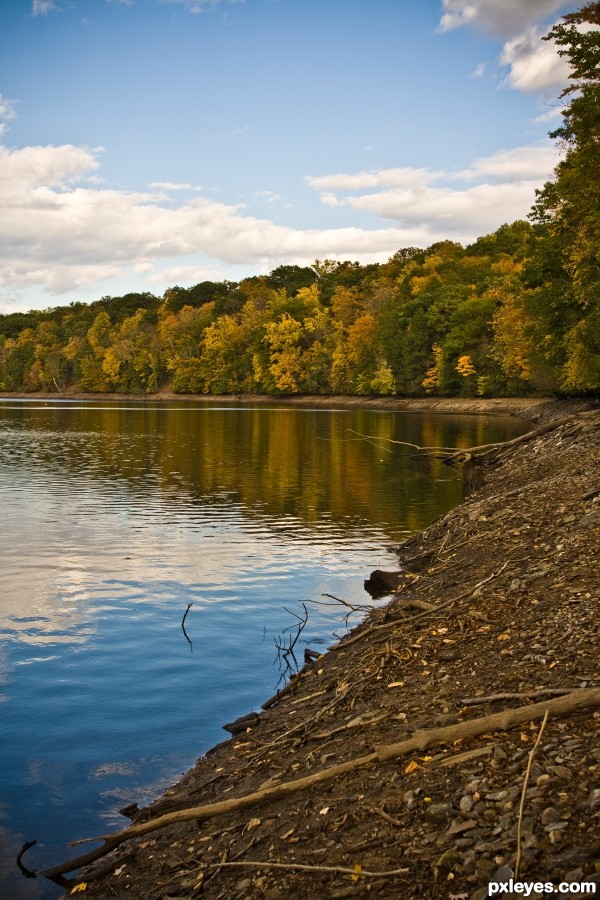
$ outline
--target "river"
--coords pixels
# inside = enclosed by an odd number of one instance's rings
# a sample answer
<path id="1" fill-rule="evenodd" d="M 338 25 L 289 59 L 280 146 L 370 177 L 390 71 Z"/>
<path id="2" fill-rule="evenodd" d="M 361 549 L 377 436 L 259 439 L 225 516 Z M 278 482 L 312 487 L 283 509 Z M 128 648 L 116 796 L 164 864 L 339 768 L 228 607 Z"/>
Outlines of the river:
<path id="1" fill-rule="evenodd" d="M 508 417 L 417 414 L 364 409 L 308 408 L 190 402 L 57 401 L 0 401 L 0 885 L 11 900 L 58 897 L 63 892 L 41 878 L 27 880 L 17 870 L 14 859 L 25 841 L 38 840 L 23 861 L 36 870 L 63 860 L 68 840 L 115 830 L 128 824 L 117 810 L 131 802 L 146 803 L 172 782 L 212 745 L 226 737 L 220 726 L 258 707 L 282 682 L 277 646 L 287 647 L 306 608 L 309 617 L 295 647 L 301 664 L 304 647 L 320 650 L 358 619 L 343 620 L 348 610 L 323 595 L 331 594 L 353 604 L 370 603 L 362 582 L 373 568 L 395 568 L 393 547 L 457 504 L 462 497 L 458 475 L 439 462 L 416 461 L 398 441 L 431 446 L 465 446 L 510 438 L 523 431 L 522 424 Z"/>

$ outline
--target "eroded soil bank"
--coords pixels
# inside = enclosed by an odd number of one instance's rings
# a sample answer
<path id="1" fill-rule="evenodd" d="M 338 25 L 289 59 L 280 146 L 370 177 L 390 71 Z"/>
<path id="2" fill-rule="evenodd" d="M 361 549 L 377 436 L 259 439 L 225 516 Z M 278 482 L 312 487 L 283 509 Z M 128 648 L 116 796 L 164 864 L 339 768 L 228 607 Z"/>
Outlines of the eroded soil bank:
<path id="1" fill-rule="evenodd" d="M 223 898 L 227 900 L 330 897 L 427 898 L 486 897 L 488 881 L 595 882 L 600 893 L 600 680 L 599 657 L 600 411 L 548 404 L 533 411 L 540 422 L 562 415 L 562 424 L 515 447 L 473 496 L 399 548 L 399 586 L 388 605 L 374 612 L 344 640 L 306 667 L 290 691 L 241 732 L 208 753 L 182 780 L 147 809 L 129 812 L 134 824 L 118 846 L 70 883 L 87 882 L 84 895 L 95 898 Z M 194 817 L 189 821 L 161 820 L 164 815 Z"/>

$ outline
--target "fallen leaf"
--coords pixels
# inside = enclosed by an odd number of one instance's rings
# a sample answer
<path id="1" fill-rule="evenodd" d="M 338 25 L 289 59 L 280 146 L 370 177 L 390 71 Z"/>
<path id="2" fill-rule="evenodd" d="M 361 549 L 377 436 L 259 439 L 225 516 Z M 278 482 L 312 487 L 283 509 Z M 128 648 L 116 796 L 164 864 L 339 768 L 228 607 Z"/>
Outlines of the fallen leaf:
<path id="1" fill-rule="evenodd" d="M 404 686 L 405 682 L 403 681 L 398 681 L 388 684 L 387 687 L 389 689 Z"/>
<path id="2" fill-rule="evenodd" d="M 85 891 L 87 887 L 87 883 L 83 882 L 72 888 L 71 893 L 72 894 Z"/>
<path id="3" fill-rule="evenodd" d="M 246 827 L 248 831 L 249 830 L 250 830 L 257 827 L 261 824 L 261 820 L 258 818 L 252 818 L 248 823 Z"/>
<path id="4" fill-rule="evenodd" d="M 358 873 L 353 875 L 352 876 L 351 874 L 350 879 L 355 882 L 358 881 L 361 876 L 362 870 L 362 868 L 360 864 L 358 864 L 353 867 L 354 872 Z"/>
<path id="5" fill-rule="evenodd" d="M 511 639 L 511 635 L 507 633 L 503 633 L 505 634 L 502 634 L 497 637 L 497 641 L 506 641 Z"/>
<path id="6" fill-rule="evenodd" d="M 126 866 L 126 864 L 124 864 L 117 868 L 116 868 L 113 874 L 117 876 L 118 876 L 122 873 Z"/>
<path id="7" fill-rule="evenodd" d="M 329 811 L 330 808 L 328 807 L 323 807 L 319 812 L 320 815 L 326 815 Z"/>
<path id="8" fill-rule="evenodd" d="M 404 769 L 405 774 L 409 774 L 419 768 L 418 764 L 413 760 L 406 766 L 405 771 Z"/>

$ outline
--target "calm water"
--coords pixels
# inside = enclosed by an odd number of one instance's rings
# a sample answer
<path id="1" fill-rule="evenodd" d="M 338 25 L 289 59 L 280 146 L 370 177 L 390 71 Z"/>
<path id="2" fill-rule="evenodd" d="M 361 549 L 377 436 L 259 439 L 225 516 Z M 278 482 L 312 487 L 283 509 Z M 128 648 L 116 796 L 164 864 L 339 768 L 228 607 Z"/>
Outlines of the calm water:
<path id="1" fill-rule="evenodd" d="M 470 445 L 513 436 L 523 429 L 513 419 L 489 417 L 432 416 L 375 411 L 212 406 L 186 403 L 136 405 L 118 402 L 0 402 L 0 786 L 0 885 L 10 898 L 56 897 L 63 893 L 42 879 L 26 880 L 13 862 L 24 841 L 38 839 L 24 861 L 37 870 L 68 857 L 66 841 L 124 827 L 117 809 L 135 800 L 141 804 L 153 798 L 211 746 L 227 736 L 220 726 L 258 707 L 275 689 L 280 676 L 274 644 L 306 602 L 330 593 L 352 602 L 367 603 L 362 581 L 373 568 L 394 568 L 396 558 L 387 550 L 459 502 L 461 486 L 453 472 L 441 464 L 412 461 L 406 449 L 391 444 L 386 451 L 350 432 L 429 445 Z M 299 645 L 318 649 L 345 630 L 340 609 L 309 604 L 310 618 Z M 181 629 L 183 613 L 192 602 L 185 624 L 192 648 Z"/>

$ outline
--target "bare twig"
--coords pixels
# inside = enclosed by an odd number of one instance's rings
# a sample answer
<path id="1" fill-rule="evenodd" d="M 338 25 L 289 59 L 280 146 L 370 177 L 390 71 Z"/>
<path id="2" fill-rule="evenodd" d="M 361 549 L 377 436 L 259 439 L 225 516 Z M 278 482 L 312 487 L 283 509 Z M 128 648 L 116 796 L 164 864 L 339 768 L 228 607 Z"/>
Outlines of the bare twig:
<path id="1" fill-rule="evenodd" d="M 522 853 L 522 824 L 524 808 L 525 804 L 527 787 L 535 754 L 538 747 L 549 716 L 549 710 L 547 709 L 544 716 L 536 741 L 530 752 L 526 771 L 523 786 L 519 810 L 517 837 L 517 850 L 515 868 L 515 879 L 518 880 L 520 869 Z"/>
<path id="2" fill-rule="evenodd" d="M 337 866 L 310 865 L 295 863 L 281 863 L 265 861 L 238 861 L 236 862 L 230 862 L 210 864 L 206 868 L 212 868 L 213 866 L 228 867 L 247 867 L 295 870 L 311 872 L 325 872 L 337 874 L 346 874 L 350 875 L 357 880 L 360 878 L 378 878 L 393 877 L 407 874 L 409 869 L 405 868 L 380 872 L 374 872 L 367 870 Z"/>
<path id="3" fill-rule="evenodd" d="M 193 654 L 193 647 L 192 642 L 189 637 L 185 628 L 185 621 L 190 609 L 193 605 L 193 601 L 187 604 L 187 608 L 183 616 L 181 625 L 184 635 L 186 639 L 190 645 L 191 651 Z"/>

